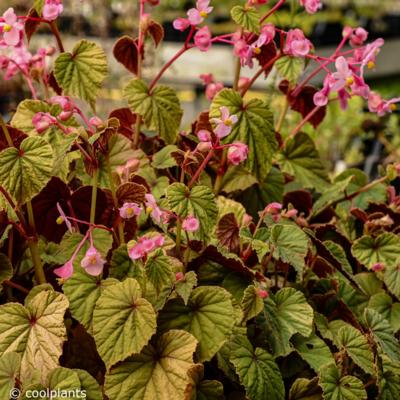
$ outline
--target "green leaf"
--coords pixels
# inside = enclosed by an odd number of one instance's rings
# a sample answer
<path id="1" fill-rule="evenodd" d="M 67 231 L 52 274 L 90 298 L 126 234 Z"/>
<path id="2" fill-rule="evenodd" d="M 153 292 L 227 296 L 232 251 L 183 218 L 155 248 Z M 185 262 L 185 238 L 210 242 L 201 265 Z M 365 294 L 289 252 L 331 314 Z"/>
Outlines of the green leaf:
<path id="1" fill-rule="evenodd" d="M 20 205 L 31 199 L 43 189 L 50 179 L 53 167 L 53 152 L 51 147 L 42 137 L 29 137 L 23 140 L 19 149 L 12 147 L 7 148 L 0 152 L 0 182 L 4 188 Z"/>
<path id="2" fill-rule="evenodd" d="M 368 304 L 368 308 L 370 308 L 376 311 L 389 321 L 391 326 L 396 334 L 400 329 L 400 302 L 393 303 L 391 298 L 388 294 L 384 293 L 378 293 L 373 295 L 370 299 Z"/>
<path id="3" fill-rule="evenodd" d="M 184 394 L 186 387 L 190 382 L 188 372 L 193 365 L 193 356 L 197 343 L 196 339 L 187 332 L 172 330 L 163 335 L 154 342 L 145 347 L 140 354 L 136 355 L 121 363 L 106 374 L 105 391 L 108 397 L 113 400 L 184 400 Z"/>
<path id="4" fill-rule="evenodd" d="M 137 281 L 131 278 L 127 278 L 124 282 L 118 283 L 105 288 L 101 294 L 96 304 L 93 315 L 93 330 L 98 352 L 108 368 L 134 354 L 139 353 L 148 342 L 156 330 L 156 314 L 151 304 L 146 300 L 142 298 L 142 291 Z"/>
<path id="5" fill-rule="evenodd" d="M 383 276 L 383 280 L 385 284 L 391 293 L 399 299 L 400 299 L 400 264 L 395 263 L 398 265 L 392 266 L 386 266 Z"/>
<path id="6" fill-rule="evenodd" d="M 109 276 L 117 279 L 122 280 L 128 277 L 136 279 L 141 286 L 144 281 L 144 268 L 142 265 L 141 261 L 133 261 L 129 256 L 126 244 L 121 246 L 114 250 L 111 260 L 111 264 L 109 272 Z"/>
<path id="7" fill-rule="evenodd" d="M 45 0 L 34 0 L 34 4 L 33 7 L 36 11 L 39 16 L 43 15 L 42 14 L 42 12 L 45 2 Z"/>
<path id="8" fill-rule="evenodd" d="M 331 255 L 340 263 L 344 271 L 346 271 L 348 274 L 353 275 L 353 271 L 351 266 L 347 258 L 347 256 L 343 248 L 336 243 L 330 240 L 327 240 L 323 242 L 323 244 L 328 250 Z"/>
<path id="9" fill-rule="evenodd" d="M 167 198 L 170 209 L 182 218 L 192 215 L 198 219 L 200 224 L 200 232 L 201 236 L 207 236 L 211 233 L 216 222 L 217 214 L 218 210 L 212 190 L 205 186 L 196 186 L 190 189 L 183 183 L 174 183 L 167 188 L 166 193 Z"/>
<path id="10" fill-rule="evenodd" d="M 367 373 L 372 374 L 374 373 L 373 356 L 371 348 L 366 337 L 359 330 L 348 324 L 339 329 L 338 333 L 336 337 L 336 341 L 340 349 L 345 349 L 347 353 L 353 361 Z"/>
<path id="11" fill-rule="evenodd" d="M 10 390 L 16 386 L 16 379 L 19 375 L 20 366 L 21 362 L 21 357 L 19 353 L 13 352 L 8 352 L 3 355 L 0 359 L 0 399 L 10 399 Z"/>
<path id="12" fill-rule="evenodd" d="M 254 33 L 259 34 L 260 30 L 260 19 L 261 17 L 258 11 L 255 7 L 244 6 L 236 6 L 231 9 L 231 14 L 233 21 L 242 27 L 246 30 Z"/>
<path id="13" fill-rule="evenodd" d="M 14 273 L 13 268 L 8 258 L 5 254 L 1 253 L 0 254 L 0 285 L 5 281 L 11 279 Z"/>
<path id="14" fill-rule="evenodd" d="M 62 345 L 66 338 L 66 330 L 64 324 L 64 314 L 68 306 L 68 302 L 66 298 L 63 294 L 52 291 L 42 291 L 28 301 L 25 307 L 18 303 L 8 303 L 0 306 L 0 357 L 9 352 L 16 352 L 21 355 L 21 367 L 20 376 L 22 381 L 29 378 L 35 369 L 41 370 L 42 378 L 46 376 L 48 372 L 58 366 L 60 356 L 62 352 Z"/>
<path id="15" fill-rule="evenodd" d="M 180 106 L 180 103 L 175 91 L 170 87 L 162 85 L 157 86 L 150 92 L 148 86 L 143 80 L 138 79 L 134 79 L 124 88 L 124 96 L 127 100 L 129 105 L 133 112 L 142 116 L 148 129 L 156 131 L 167 144 L 171 144 L 175 142 L 182 117 L 183 111 Z"/>
<path id="16" fill-rule="evenodd" d="M 297 334 L 293 336 L 292 341 L 294 347 L 302 358 L 307 362 L 314 371 L 319 372 L 323 366 L 334 362 L 334 359 L 329 348 L 322 339 L 320 339 L 314 332 L 310 337 L 306 338 L 301 335 Z"/>
<path id="17" fill-rule="evenodd" d="M 82 324 L 89 333 L 92 333 L 92 325 L 93 313 L 96 303 L 105 287 L 117 283 L 115 279 L 102 280 L 97 277 L 87 274 L 85 270 L 79 266 L 75 266 L 75 270 L 72 276 L 64 283 L 62 288 L 70 303 L 70 309 L 72 316 Z"/>
<path id="18" fill-rule="evenodd" d="M 254 185 L 258 182 L 256 178 L 249 171 L 244 168 L 240 166 L 230 166 L 223 176 L 221 186 L 221 191 L 228 194 L 234 192 L 239 191 L 243 191 Z"/>
<path id="19" fill-rule="evenodd" d="M 313 309 L 307 302 L 304 294 L 292 288 L 283 288 L 275 294 L 264 300 L 263 326 L 268 342 L 271 347 L 274 356 L 285 355 L 291 351 L 289 340 L 294 334 L 299 333 L 307 338 L 312 334 L 313 320 Z"/>
<path id="20" fill-rule="evenodd" d="M 237 347 L 230 356 L 230 360 L 235 367 L 236 371 L 240 378 L 241 382 L 245 388 L 247 397 L 251 400 L 269 399 L 274 400 L 283 400 L 285 397 L 285 392 L 283 380 L 279 369 L 274 360 L 274 357 L 264 350 L 258 347 L 254 351 L 250 342 L 246 341 L 246 345 Z"/>
<path id="21" fill-rule="evenodd" d="M 214 118 L 219 118 L 221 113 L 220 108 L 224 106 L 228 108 L 230 113 L 238 117 L 238 122 L 233 125 L 231 134 L 224 139 L 224 143 L 231 143 L 239 141 L 247 145 L 249 149 L 249 154 L 244 166 L 262 181 L 265 179 L 272 167 L 272 159 L 278 148 L 273 125 L 273 115 L 269 107 L 266 102 L 259 99 L 252 99 L 245 103 L 239 93 L 231 89 L 223 89 L 214 98 L 210 110 L 210 117 Z"/>
<path id="22" fill-rule="evenodd" d="M 400 376 L 393 373 L 389 371 L 384 373 L 380 380 L 379 385 L 380 391 L 380 395 L 379 400 L 398 400 L 400 391 Z"/>
<path id="23" fill-rule="evenodd" d="M 325 400 L 367 400 L 367 395 L 362 381 L 353 376 L 347 376 L 341 377 L 337 367 L 334 363 L 322 368 L 320 376 L 320 386 L 322 387 Z"/>
<path id="24" fill-rule="evenodd" d="M 319 191 L 324 190 L 328 184 L 328 176 L 325 168 L 321 161 L 319 154 L 312 139 L 307 134 L 300 132 L 293 138 L 288 140 L 282 152 L 277 155 L 277 159 L 281 167 L 282 171 L 293 176 L 306 188 L 314 188 Z"/>
<path id="25" fill-rule="evenodd" d="M 96 97 L 108 72 L 107 61 L 105 53 L 103 49 L 93 42 L 82 40 L 76 44 L 71 53 L 61 53 L 55 61 L 54 73 L 56 79 L 64 94 L 78 97 L 89 102 L 93 109 L 97 98 Z"/>
<path id="26" fill-rule="evenodd" d="M 38 100 L 26 99 L 19 103 L 15 112 L 11 120 L 11 125 L 16 128 L 22 131 L 30 136 L 38 134 L 35 127 L 32 122 L 33 117 L 39 112 L 49 113 L 53 116 L 57 117 L 61 111 L 61 107 L 55 107 L 46 102 Z M 56 132 L 63 136 L 64 134 L 58 127 L 52 126 L 46 131 L 46 135 L 50 132 Z M 63 124 L 69 126 L 77 126 L 76 120 L 72 117 L 66 121 L 63 121 Z"/>
<path id="27" fill-rule="evenodd" d="M 224 400 L 224 390 L 223 385 L 219 382 L 215 380 L 204 380 L 204 368 L 203 364 L 195 364 L 188 373 L 191 379 L 191 383 L 187 387 L 185 392 L 187 400 Z"/>
<path id="28" fill-rule="evenodd" d="M 181 297 L 184 302 L 186 306 L 188 302 L 192 292 L 194 288 L 197 284 L 197 277 L 195 272 L 194 271 L 190 271 L 185 274 L 184 279 L 181 280 L 175 283 L 175 290 L 177 294 Z"/>
<path id="29" fill-rule="evenodd" d="M 258 295 L 258 290 L 255 286 L 251 285 L 246 288 L 244 292 L 243 298 L 241 302 L 241 307 L 243 311 L 243 321 L 247 321 L 257 316 L 262 311 L 264 307 L 264 303 L 262 298 Z"/>
<path id="30" fill-rule="evenodd" d="M 291 83 L 296 83 L 304 71 L 305 63 L 303 58 L 297 57 L 287 56 L 283 56 L 276 61 L 274 65 L 282 77 L 286 79 Z"/>
<path id="31" fill-rule="evenodd" d="M 158 294 L 166 286 L 171 288 L 175 280 L 175 275 L 172 269 L 172 267 L 178 260 L 172 257 L 164 255 L 162 251 L 159 250 L 150 255 L 146 262 L 145 267 L 145 272 L 147 277 L 149 281 L 154 287 Z"/>
<path id="32" fill-rule="evenodd" d="M 303 378 L 297 378 L 293 384 L 290 389 L 289 396 L 289 400 L 321 400 L 321 389 L 318 385 L 318 379 L 316 378 L 311 379 L 311 380 Z"/>
<path id="33" fill-rule="evenodd" d="M 269 240 L 270 245 L 273 249 L 273 258 L 283 260 L 281 261 L 288 263 L 294 267 L 302 277 L 305 264 L 304 260 L 308 251 L 308 237 L 300 228 L 294 225 L 285 225 L 277 224 L 273 226 Z"/>
<path id="34" fill-rule="evenodd" d="M 174 157 L 170 154 L 178 150 L 178 147 L 174 145 L 167 145 L 159 151 L 153 155 L 152 166 L 157 169 L 165 169 L 177 166 L 177 163 Z"/>
<path id="35" fill-rule="evenodd" d="M 364 315 L 368 329 L 369 328 L 376 343 L 379 344 L 385 354 L 392 360 L 396 362 L 400 362 L 400 346 L 398 340 L 395 338 L 393 330 L 390 325 L 388 321 L 381 315 L 377 311 L 367 308 L 366 307 Z"/>
<path id="36" fill-rule="evenodd" d="M 72 369 L 78 376 L 80 383 L 81 389 L 85 391 L 87 400 L 103 400 L 102 390 L 97 382 L 86 370 L 78 369 Z"/>
<path id="37" fill-rule="evenodd" d="M 372 236 L 366 235 L 362 237 L 354 242 L 351 249 L 352 253 L 357 260 L 368 268 L 370 268 L 377 263 L 383 263 L 387 269 L 387 267 L 394 267 L 397 259 L 400 255 L 400 237 L 390 232 L 386 232 L 374 238 Z"/>
<path id="38" fill-rule="evenodd" d="M 231 333 L 235 322 L 235 312 L 232 303 L 230 294 L 221 287 L 202 286 L 193 290 L 192 294 L 186 307 L 182 300 L 178 299 L 170 300 L 159 315 L 159 329 L 164 332 L 170 329 L 182 329 L 191 333 L 200 342 L 196 353 L 199 362 L 210 360 L 221 347 Z"/>

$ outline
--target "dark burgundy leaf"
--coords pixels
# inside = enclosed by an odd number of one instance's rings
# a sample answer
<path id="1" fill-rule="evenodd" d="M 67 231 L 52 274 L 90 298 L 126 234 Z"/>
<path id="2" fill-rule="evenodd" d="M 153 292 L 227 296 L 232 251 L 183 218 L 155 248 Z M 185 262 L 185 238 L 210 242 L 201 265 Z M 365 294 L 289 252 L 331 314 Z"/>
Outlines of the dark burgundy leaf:
<path id="1" fill-rule="evenodd" d="M 231 252 L 237 252 L 239 248 L 240 244 L 239 235 L 239 231 L 240 229 L 235 216 L 232 212 L 223 216 L 218 223 L 217 227 L 216 232 L 217 237 L 222 245 L 226 246 Z"/>
<path id="2" fill-rule="evenodd" d="M 142 204 L 145 200 L 145 195 L 147 191 L 146 187 L 140 184 L 129 182 L 121 185 L 117 188 L 116 194 L 118 201 L 119 206 L 121 206 L 127 202 L 132 202 L 138 204 Z"/>
<path id="3" fill-rule="evenodd" d="M 53 71 L 49 74 L 48 83 L 50 86 L 54 91 L 57 95 L 61 95 L 62 93 L 62 89 L 58 84 L 56 79 L 54 75 L 54 73 Z"/>
<path id="4" fill-rule="evenodd" d="M 137 39 L 133 39 L 126 35 L 117 40 L 117 41 L 114 45 L 113 50 L 113 54 L 116 60 L 127 68 L 131 72 L 137 75 L 138 69 L 138 54 Z M 143 53 L 142 56 L 143 59 Z"/>
<path id="5" fill-rule="evenodd" d="M 311 194 L 305 190 L 298 190 L 289 192 L 284 195 L 283 204 L 284 208 L 287 208 L 292 203 L 293 207 L 299 211 L 299 214 L 302 213 L 306 216 L 308 216 L 312 208 L 313 203 Z"/>
<path id="6" fill-rule="evenodd" d="M 25 33 L 28 43 L 28 45 L 30 41 L 32 36 L 37 30 L 41 22 L 34 19 L 40 18 L 35 9 L 36 8 L 31 8 L 28 13 L 27 17 L 28 17 L 25 22 L 24 27 Z M 35 18 L 33 19 L 30 18 Z"/>
<path id="7" fill-rule="evenodd" d="M 8 132 L 11 137 L 12 140 L 15 147 L 19 148 L 20 145 L 23 140 L 28 137 L 25 133 L 20 130 L 9 125 L 6 125 L 7 127 Z M 10 147 L 9 146 L 5 138 L 5 135 L 1 126 L 0 128 L 0 151 L 8 147 Z"/>
<path id="8" fill-rule="evenodd" d="M 148 32 L 152 38 L 156 47 L 157 47 L 164 37 L 164 30 L 163 26 L 156 21 L 154 20 L 150 20 L 148 28 Z"/>
<path id="9" fill-rule="evenodd" d="M 275 57 L 277 53 L 277 49 L 275 44 L 273 41 L 263 46 L 262 45 L 260 49 L 261 51 L 260 53 L 255 55 L 255 57 L 258 61 L 261 67 L 262 67 L 268 63 Z M 264 71 L 264 72 L 266 76 L 269 74 L 273 67 L 273 65 L 272 65 Z"/>
<path id="10" fill-rule="evenodd" d="M 136 115 L 128 108 L 121 108 L 114 110 L 109 114 L 109 118 L 116 118 L 120 121 L 120 125 L 118 129 L 118 133 L 122 134 L 127 137 L 131 138 L 134 132 L 133 127 L 136 122 Z"/>

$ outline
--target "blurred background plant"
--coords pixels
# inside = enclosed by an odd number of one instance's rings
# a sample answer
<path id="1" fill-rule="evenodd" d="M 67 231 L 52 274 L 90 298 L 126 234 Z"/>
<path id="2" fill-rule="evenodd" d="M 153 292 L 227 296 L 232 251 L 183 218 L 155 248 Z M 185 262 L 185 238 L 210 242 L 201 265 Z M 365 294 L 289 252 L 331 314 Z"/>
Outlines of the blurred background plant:
<path id="1" fill-rule="evenodd" d="M 361 26 L 369 31 L 369 39 L 383 37 L 386 42 L 376 70 L 369 75 L 368 83 L 386 97 L 398 97 L 400 93 L 400 65 L 397 60 L 400 52 L 400 0 L 324 0 L 324 9 L 313 16 L 297 9 L 298 2 L 289 0 L 286 6 L 272 17 L 270 21 L 286 29 L 292 26 L 301 27 L 317 46 L 316 53 L 329 53 L 332 46 L 338 43 L 344 25 Z M 350 102 L 350 112 L 342 112 L 336 103 L 329 105 L 327 119 L 315 130 L 310 125 L 304 128 L 315 140 L 328 168 L 333 172 L 339 173 L 346 167 L 360 166 L 371 178 L 377 174 L 377 165 L 388 160 L 399 159 L 398 150 L 400 144 L 399 113 L 382 118 L 368 114 L 363 103 L 356 99 Z M 127 78 L 126 70 L 112 58 L 112 47 L 116 38 L 122 34 L 132 34 L 131 28 L 137 19 L 137 2 L 130 0 L 63 0 L 65 10 L 59 19 L 60 28 L 66 40 L 68 50 L 76 40 L 75 36 L 93 36 L 108 51 L 111 75 L 103 92 L 98 112 L 106 115 L 109 109 L 123 103 L 120 87 Z M 205 56 L 195 51 L 183 59 L 166 76 L 165 81 L 176 86 L 187 117 L 182 128 L 187 128 L 196 114 L 202 110 L 207 101 L 199 74 L 209 72 L 212 65 L 218 64 L 220 69 L 213 72 L 217 80 L 229 86 L 233 76 L 234 64 L 233 57 L 227 46 L 216 46 Z M 146 60 L 145 75 L 150 76 L 176 48 L 183 37 L 182 33 L 172 28 L 172 21 L 196 2 L 186 0 L 162 0 L 154 16 L 163 24 L 166 42 L 162 51 L 157 51 Z M 24 95 L 20 76 L 12 80 L 0 82 L 0 111 L 4 114 L 10 112 Z M 212 1 L 215 8 L 210 23 L 214 33 L 224 33 L 235 29 L 227 11 L 238 1 L 228 0 Z M 278 117 L 284 105 L 283 96 L 277 88 L 280 78 L 277 74 L 272 74 L 266 83 L 260 78 L 254 90 L 270 99 Z M 28 13 L 27 2 L 23 0 L 0 0 L 0 11 L 12 5 L 19 15 Z M 29 48 L 33 49 L 49 41 L 49 32 L 43 30 L 34 39 Z M 282 131 L 300 117 L 296 113 L 288 113 Z M 270 7 L 277 2 L 271 0 L 264 8 Z M 316 77 L 314 84 L 319 85 L 322 78 Z"/>

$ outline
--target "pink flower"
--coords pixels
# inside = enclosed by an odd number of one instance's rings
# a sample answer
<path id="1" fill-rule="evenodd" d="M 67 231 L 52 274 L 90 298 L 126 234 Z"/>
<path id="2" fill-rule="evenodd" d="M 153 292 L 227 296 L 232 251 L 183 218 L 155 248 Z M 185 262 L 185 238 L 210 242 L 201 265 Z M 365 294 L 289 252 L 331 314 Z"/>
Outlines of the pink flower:
<path id="1" fill-rule="evenodd" d="M 185 277 L 183 273 L 182 272 L 178 272 L 175 274 L 175 278 L 177 282 L 182 281 L 183 281 Z"/>
<path id="2" fill-rule="evenodd" d="M 199 131 L 198 130 L 197 135 L 198 139 L 202 142 L 209 142 L 211 139 L 211 133 L 207 130 L 204 129 Z"/>
<path id="3" fill-rule="evenodd" d="M 148 193 L 149 194 L 145 194 L 146 201 L 145 204 L 147 208 L 147 212 L 149 212 L 152 218 L 158 223 L 160 223 L 163 212 L 162 211 L 158 206 L 153 195 Z"/>
<path id="4" fill-rule="evenodd" d="M 32 123 L 37 131 L 38 133 L 42 133 L 46 131 L 50 126 L 55 124 L 57 122 L 55 118 L 48 113 L 41 112 L 37 112 L 32 119 Z"/>
<path id="5" fill-rule="evenodd" d="M 353 47 L 357 47 L 362 46 L 367 39 L 368 37 L 368 33 L 364 28 L 360 27 L 358 28 L 356 28 L 350 37 L 350 43 Z"/>
<path id="6" fill-rule="evenodd" d="M 212 101 L 215 96 L 224 88 L 224 84 L 220 82 L 215 82 L 217 83 L 211 83 L 207 85 L 205 93 L 208 100 L 211 101 Z"/>
<path id="7" fill-rule="evenodd" d="M 263 213 L 268 214 L 275 214 L 279 213 L 282 208 L 282 204 L 281 204 L 277 202 L 273 202 L 269 204 L 265 207 Z"/>
<path id="8" fill-rule="evenodd" d="M 349 67 L 347 60 L 343 56 L 336 58 L 335 64 L 337 71 L 332 74 L 334 82 L 331 86 L 331 91 L 338 91 L 344 87 L 352 85 L 354 82 L 353 73 Z"/>
<path id="9" fill-rule="evenodd" d="M 275 35 L 275 28 L 274 24 L 270 23 L 268 23 L 261 28 L 261 32 L 257 40 L 251 45 L 252 51 L 255 54 L 259 54 L 261 51 L 261 47 L 268 44 L 274 39 Z"/>
<path id="10" fill-rule="evenodd" d="M 55 20 L 63 11 L 63 9 L 62 0 L 46 0 L 44 5 L 43 8 L 42 14 L 44 19 L 51 21 Z"/>
<path id="11" fill-rule="evenodd" d="M 128 202 L 123 204 L 123 206 L 119 209 L 119 213 L 122 219 L 129 219 L 135 216 L 141 215 L 140 214 L 143 208 L 139 207 L 136 203 L 130 202 Z"/>
<path id="12" fill-rule="evenodd" d="M 66 215 L 63 211 L 59 203 L 57 202 L 56 206 L 58 211 L 60 215 L 61 216 L 57 219 L 57 223 L 62 222 L 60 223 L 64 222 L 66 225 L 68 229 L 72 234 L 73 230 L 72 232 L 72 226 Z"/>
<path id="13" fill-rule="evenodd" d="M 382 116 L 393 111 L 397 109 L 396 103 L 400 102 L 400 98 L 394 98 L 390 100 L 385 100 L 378 94 L 374 92 L 371 92 L 368 99 L 368 106 L 370 111 L 378 114 L 378 116 Z"/>
<path id="14" fill-rule="evenodd" d="M 382 263 L 376 263 L 370 268 L 375 272 L 379 272 L 384 270 L 385 269 L 385 265 Z"/>
<path id="15" fill-rule="evenodd" d="M 152 237 L 144 236 L 139 238 L 138 242 L 128 250 L 129 257 L 133 260 L 136 260 L 145 257 L 149 253 L 158 248 L 162 247 L 165 241 L 165 239 L 163 235 L 160 234 Z"/>
<path id="16" fill-rule="evenodd" d="M 105 262 L 105 261 L 97 250 L 92 244 L 87 251 L 84 258 L 82 259 L 81 264 L 81 265 L 89 275 L 96 276 L 100 275 L 102 273 Z"/>
<path id="17" fill-rule="evenodd" d="M 73 264 L 72 260 L 70 260 L 62 266 L 58 268 L 54 269 L 54 271 L 53 271 L 57 276 L 66 280 L 67 279 L 71 277 L 73 273 Z"/>
<path id="18" fill-rule="evenodd" d="M 211 39 L 212 37 L 211 32 L 208 26 L 205 26 L 198 30 L 194 36 L 194 41 L 195 45 L 199 48 L 200 51 L 204 52 L 208 51 L 211 46 Z"/>
<path id="19" fill-rule="evenodd" d="M 228 150 L 227 157 L 229 162 L 234 165 L 239 165 L 239 164 L 247 159 L 249 150 L 247 145 L 239 142 L 236 142 L 232 143 Z"/>
<path id="20" fill-rule="evenodd" d="M 29 72 L 30 65 L 32 58 L 32 54 L 28 51 L 24 45 L 13 48 L 11 55 L 9 56 L 7 64 L 3 62 L 2 67 L 6 68 L 6 72 L 4 78 L 6 80 L 8 80 L 18 73 L 22 71 L 28 74 Z"/>
<path id="21" fill-rule="evenodd" d="M 62 121 L 66 121 L 72 117 L 75 107 L 73 102 L 69 97 L 65 96 L 54 96 L 49 100 L 50 104 L 56 104 L 60 106 L 62 111 L 61 112 L 58 116 L 58 118 Z"/>
<path id="22" fill-rule="evenodd" d="M 381 48 L 384 44 L 384 39 L 378 39 L 373 42 L 365 46 L 364 50 L 360 49 L 356 49 L 355 54 L 355 61 L 360 61 L 361 63 L 360 70 L 361 68 L 361 76 L 363 76 L 365 67 L 368 67 L 369 69 L 374 68 L 377 55 L 381 52 Z"/>
<path id="23" fill-rule="evenodd" d="M 263 299 L 268 297 L 269 295 L 267 291 L 263 289 L 258 289 L 258 296 Z"/>
<path id="24" fill-rule="evenodd" d="M 317 12 L 320 8 L 322 8 L 321 0 L 300 0 L 300 5 L 304 7 L 309 14 L 313 14 Z"/>
<path id="25" fill-rule="evenodd" d="M 204 152 L 208 152 L 212 147 L 212 142 L 210 141 L 204 141 L 206 142 L 201 142 L 196 146 L 196 150 L 194 151 Z"/>
<path id="26" fill-rule="evenodd" d="M 187 19 L 179 17 L 173 21 L 173 27 L 177 30 L 181 31 L 185 31 L 190 25 L 190 21 Z"/>
<path id="27" fill-rule="evenodd" d="M 23 28 L 23 24 L 19 23 L 16 15 L 13 8 L 9 8 L 3 13 L 2 17 L 4 21 L 0 23 L 0 30 L 3 34 L 3 39 L 4 43 L 8 46 L 12 46 L 12 47 L 16 46 L 20 43 L 22 35 Z"/>
<path id="28" fill-rule="evenodd" d="M 229 110 L 227 107 L 224 106 L 220 108 L 221 116 L 221 118 L 212 118 L 211 120 L 215 125 L 216 123 L 215 133 L 217 137 L 221 139 L 221 138 L 225 137 L 231 133 L 233 125 L 237 123 L 238 119 L 236 115 L 230 115 Z"/>
<path id="29" fill-rule="evenodd" d="M 366 99 L 368 99 L 370 91 L 370 90 L 369 86 L 365 83 L 364 79 L 356 75 L 353 75 L 354 81 L 354 82 L 351 86 L 352 94 L 360 96 Z"/>
<path id="30" fill-rule="evenodd" d="M 136 243 L 128 252 L 129 256 L 132 260 L 136 260 L 144 257 L 146 254 L 144 247 L 141 243 Z"/>
<path id="31" fill-rule="evenodd" d="M 306 39 L 303 32 L 299 29 L 290 29 L 287 34 L 285 50 L 286 53 L 295 57 L 303 57 L 307 55 L 312 49 L 312 45 L 310 41 Z"/>
<path id="32" fill-rule="evenodd" d="M 212 12 L 213 8 L 209 6 L 210 0 L 197 0 L 196 4 L 196 8 L 189 9 L 187 13 L 188 19 L 191 25 L 197 25 L 203 22 L 206 17 Z"/>
<path id="33" fill-rule="evenodd" d="M 182 227 L 185 231 L 190 232 L 196 232 L 199 228 L 200 227 L 199 220 L 193 216 L 188 216 L 183 220 Z"/>
<path id="34" fill-rule="evenodd" d="M 215 81 L 214 77 L 212 73 L 207 73 L 209 74 L 202 74 L 199 76 L 201 80 L 202 80 L 204 85 L 207 85 L 215 82 Z"/>

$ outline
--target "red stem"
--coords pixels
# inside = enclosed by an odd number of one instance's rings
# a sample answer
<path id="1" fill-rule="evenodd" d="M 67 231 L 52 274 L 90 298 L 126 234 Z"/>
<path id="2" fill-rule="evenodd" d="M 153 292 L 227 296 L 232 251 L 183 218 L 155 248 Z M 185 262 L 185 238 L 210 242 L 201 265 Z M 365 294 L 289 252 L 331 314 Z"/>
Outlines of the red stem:
<path id="1" fill-rule="evenodd" d="M 194 175 L 188 185 L 189 188 L 191 188 L 197 180 L 202 172 L 205 168 L 212 157 L 214 153 L 214 149 L 211 149 Z"/>

